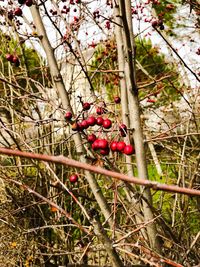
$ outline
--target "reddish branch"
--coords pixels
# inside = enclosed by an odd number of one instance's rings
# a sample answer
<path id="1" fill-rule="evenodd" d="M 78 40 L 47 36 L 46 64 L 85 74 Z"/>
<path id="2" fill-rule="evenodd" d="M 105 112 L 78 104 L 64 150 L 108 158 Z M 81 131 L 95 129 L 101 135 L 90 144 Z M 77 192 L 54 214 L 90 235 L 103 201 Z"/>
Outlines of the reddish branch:
<path id="1" fill-rule="evenodd" d="M 53 156 L 28 152 L 26 152 L 4 148 L 0 148 L 0 154 L 3 154 L 12 156 L 16 156 L 34 159 L 61 164 L 90 171 L 91 172 L 98 173 L 103 175 L 108 176 L 124 181 L 151 188 L 154 190 L 159 190 L 171 192 L 176 193 L 180 193 L 189 195 L 193 195 L 200 196 L 200 190 L 193 189 L 171 185 L 161 184 L 157 182 L 144 179 L 140 179 L 135 177 L 130 177 L 127 175 L 108 170 L 85 163 L 84 163 L 67 158 L 61 155 L 59 156 Z"/>

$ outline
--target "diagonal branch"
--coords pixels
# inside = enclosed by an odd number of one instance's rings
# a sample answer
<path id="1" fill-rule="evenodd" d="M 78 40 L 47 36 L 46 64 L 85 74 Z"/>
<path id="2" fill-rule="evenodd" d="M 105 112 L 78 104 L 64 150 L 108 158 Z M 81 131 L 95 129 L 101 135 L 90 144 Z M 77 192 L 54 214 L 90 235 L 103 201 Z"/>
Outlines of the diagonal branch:
<path id="1" fill-rule="evenodd" d="M 40 154 L 9 149 L 0 147 L 0 154 L 3 154 L 12 156 L 16 156 L 33 159 L 56 163 L 83 169 L 88 171 L 91 172 L 96 173 L 115 178 L 119 180 L 125 181 L 131 183 L 144 186 L 147 188 L 151 188 L 154 190 L 159 190 L 171 192 L 175 193 L 179 193 L 183 194 L 200 196 L 200 190 L 181 187 L 173 185 L 168 185 L 159 183 L 154 181 L 150 181 L 146 179 L 140 179 L 135 177 L 131 177 L 127 175 L 120 173 L 112 171 L 99 167 L 94 166 L 86 163 L 77 161 L 72 159 L 70 159 L 61 155 L 59 156 L 53 156 L 44 154 Z"/>

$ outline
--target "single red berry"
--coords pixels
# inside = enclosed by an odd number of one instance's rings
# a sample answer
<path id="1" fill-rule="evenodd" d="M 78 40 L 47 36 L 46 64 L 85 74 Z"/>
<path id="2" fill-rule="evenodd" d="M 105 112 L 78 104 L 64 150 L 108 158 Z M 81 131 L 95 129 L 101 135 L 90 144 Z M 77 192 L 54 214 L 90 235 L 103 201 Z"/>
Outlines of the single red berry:
<path id="1" fill-rule="evenodd" d="M 111 120 L 109 119 L 105 119 L 103 122 L 103 126 L 106 130 L 107 129 L 111 128 L 112 124 Z"/>
<path id="2" fill-rule="evenodd" d="M 90 103 L 86 102 L 84 103 L 83 104 L 83 110 L 89 110 L 91 106 Z"/>
<path id="3" fill-rule="evenodd" d="M 109 154 L 109 148 L 105 148 L 107 149 L 101 149 L 99 153 L 100 153 L 100 154 L 105 156 Z"/>
<path id="4" fill-rule="evenodd" d="M 124 149 L 126 145 L 125 142 L 121 141 L 117 143 L 117 151 L 118 151 L 122 152 Z"/>
<path id="5" fill-rule="evenodd" d="M 86 129 L 89 127 L 87 120 L 83 120 L 81 123 L 81 128 Z"/>
<path id="6" fill-rule="evenodd" d="M 88 116 L 87 122 L 89 126 L 94 126 L 96 123 L 96 118 L 94 116 L 90 116 L 89 118 Z"/>
<path id="7" fill-rule="evenodd" d="M 120 131 L 120 136 L 122 137 L 126 137 L 126 132 L 121 130 Z"/>
<path id="8" fill-rule="evenodd" d="M 118 142 L 116 141 L 112 141 L 110 145 L 110 149 L 113 151 L 117 151 L 117 146 Z"/>
<path id="9" fill-rule="evenodd" d="M 100 126 L 101 125 L 103 124 L 104 120 L 102 117 L 97 117 L 96 122 L 96 124 Z"/>
<path id="10" fill-rule="evenodd" d="M 129 144 L 130 145 L 126 145 L 124 148 L 123 153 L 127 155 L 132 155 L 134 152 L 134 147 L 133 146 Z"/>
<path id="11" fill-rule="evenodd" d="M 70 112 L 66 112 L 65 117 L 66 120 L 71 120 L 72 118 L 72 113 Z"/>
<path id="12" fill-rule="evenodd" d="M 152 21 L 151 25 L 153 26 L 151 27 L 155 27 L 154 28 L 158 26 L 158 22 L 159 21 L 156 20 Z"/>
<path id="13" fill-rule="evenodd" d="M 15 57 L 11 54 L 7 54 L 6 57 L 6 58 L 8 61 L 13 62 L 13 57 Z"/>
<path id="14" fill-rule="evenodd" d="M 96 139 L 96 135 L 95 134 L 91 134 L 87 136 L 87 139 L 89 143 L 93 143 Z"/>
<path id="15" fill-rule="evenodd" d="M 78 175 L 76 174 L 74 174 L 69 177 L 69 181 L 72 183 L 74 183 L 78 181 Z"/>
<path id="16" fill-rule="evenodd" d="M 31 0 L 26 0 L 26 3 L 25 1 L 26 6 L 31 7 L 33 5 L 33 1 Z"/>
<path id="17" fill-rule="evenodd" d="M 17 56 L 13 56 L 13 58 L 12 63 L 16 63 L 19 62 L 19 58 Z"/>
<path id="18" fill-rule="evenodd" d="M 121 98 L 119 96 L 115 96 L 114 98 L 114 102 L 117 104 L 119 104 L 121 102 Z"/>
<path id="19" fill-rule="evenodd" d="M 78 22 L 79 20 L 79 18 L 75 16 L 74 17 L 74 22 Z"/>
<path id="20" fill-rule="evenodd" d="M 78 131 L 82 131 L 84 129 L 82 125 L 82 122 L 78 121 L 77 123 L 78 127 Z"/>
<path id="21" fill-rule="evenodd" d="M 96 108 L 96 112 L 98 115 L 102 115 L 104 113 L 104 109 L 102 107 L 98 107 Z"/>
<path id="22" fill-rule="evenodd" d="M 125 124 L 121 124 L 119 127 L 120 131 L 121 130 L 127 131 L 127 126 Z"/>
<path id="23" fill-rule="evenodd" d="M 124 124 L 122 124 L 119 126 L 120 134 L 122 137 L 125 137 L 127 133 L 127 126 Z"/>
<path id="24" fill-rule="evenodd" d="M 14 15 L 17 16 L 22 16 L 22 12 L 21 8 L 16 8 L 14 11 Z"/>
<path id="25" fill-rule="evenodd" d="M 94 150 L 98 150 L 99 148 L 99 139 L 96 139 L 92 144 L 92 149 Z"/>
<path id="26" fill-rule="evenodd" d="M 104 149 L 108 148 L 108 141 L 105 139 L 99 139 L 98 144 L 98 145 L 100 149 Z"/>

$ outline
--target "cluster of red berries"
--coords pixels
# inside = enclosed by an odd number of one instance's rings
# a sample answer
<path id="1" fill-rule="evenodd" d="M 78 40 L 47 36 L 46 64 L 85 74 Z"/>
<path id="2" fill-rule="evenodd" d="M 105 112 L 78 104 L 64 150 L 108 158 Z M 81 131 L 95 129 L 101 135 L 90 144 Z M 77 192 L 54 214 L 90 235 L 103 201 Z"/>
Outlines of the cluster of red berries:
<path id="1" fill-rule="evenodd" d="M 105 156 L 109 154 L 110 150 L 114 152 L 119 152 L 123 153 L 127 155 L 132 155 L 134 152 L 134 148 L 132 145 L 128 144 L 127 144 L 123 141 L 113 141 L 110 143 L 105 139 L 97 139 L 95 135 L 93 134 L 89 135 L 88 136 L 88 142 L 92 143 L 92 149 L 95 151 L 99 151 L 100 154 Z"/>
<path id="2" fill-rule="evenodd" d="M 87 117 L 87 118 L 80 121 L 81 120 L 72 121 L 72 117 L 73 117 L 71 112 L 66 112 L 65 117 L 66 121 L 70 122 L 72 130 L 82 132 L 90 127 L 95 126 L 100 126 L 102 130 L 106 130 L 111 128 L 112 126 L 112 121 L 108 118 L 103 118 L 102 114 L 106 113 L 107 111 L 104 106 L 98 106 L 96 109 L 96 114 L 100 116 L 91 115 Z M 97 138 L 97 136 L 93 133 L 86 135 L 86 137 L 89 144 L 90 142 L 91 146 L 91 147 L 94 151 L 98 151 L 101 155 L 105 156 L 109 154 L 110 151 L 123 153 L 127 155 L 132 155 L 134 152 L 134 148 L 131 144 L 127 144 L 123 141 L 114 141 L 110 142 L 105 138 Z M 121 124 L 118 128 L 121 137 L 126 137 L 127 133 L 127 127 L 125 124 Z M 82 108 L 83 112 L 89 111 L 91 107 L 91 104 L 87 102 L 83 103 L 82 104 Z M 117 104 L 118 104 L 122 101 L 121 100 L 119 96 L 115 96 L 113 101 Z"/>
<path id="3" fill-rule="evenodd" d="M 14 16 L 20 17 L 20 15 L 21 17 L 23 13 L 21 8 L 19 7 L 18 7 L 13 10 L 8 11 L 8 18 L 9 20 L 13 20 Z M 31 7 L 33 4 L 33 0 L 18 0 L 18 3 L 21 5 L 25 5 L 29 7 Z"/>
<path id="4" fill-rule="evenodd" d="M 20 65 L 20 62 L 18 57 L 14 55 L 10 54 L 7 54 L 6 57 L 7 60 L 12 63 L 17 67 Z"/>
<path id="5" fill-rule="evenodd" d="M 22 16 L 23 13 L 21 8 L 18 7 L 13 10 L 15 11 L 12 10 L 8 11 L 8 18 L 9 20 L 13 20 L 14 16 L 18 16 L 18 17 Z"/>
<path id="6" fill-rule="evenodd" d="M 88 118 L 81 121 L 77 121 L 73 123 L 71 127 L 73 131 L 82 131 L 92 126 L 96 125 L 101 126 L 105 129 L 110 129 L 112 126 L 112 121 L 108 118 L 104 119 L 104 118 L 100 116 L 96 118 L 97 117 L 91 116 L 88 117 Z M 72 116 L 71 112 L 67 112 L 65 116 L 66 119 L 69 120 L 69 118 L 72 118 Z"/>
<path id="7" fill-rule="evenodd" d="M 24 5 L 24 4 L 29 7 L 33 5 L 33 0 L 18 0 L 18 3 L 22 5 Z"/>

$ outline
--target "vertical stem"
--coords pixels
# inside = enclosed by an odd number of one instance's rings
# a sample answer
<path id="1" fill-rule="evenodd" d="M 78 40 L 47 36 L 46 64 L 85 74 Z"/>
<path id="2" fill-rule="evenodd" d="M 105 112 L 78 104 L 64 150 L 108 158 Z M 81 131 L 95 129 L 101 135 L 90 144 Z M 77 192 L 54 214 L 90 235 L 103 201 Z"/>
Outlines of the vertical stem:
<path id="1" fill-rule="evenodd" d="M 128 96 L 126 88 L 127 88 L 124 71 L 125 64 L 124 55 L 124 45 L 122 41 L 123 39 L 122 35 L 122 23 L 121 19 L 119 15 L 119 10 L 118 6 L 115 6 L 115 19 L 116 25 L 121 25 L 121 26 L 116 26 L 115 29 L 115 36 L 117 45 L 118 65 L 119 70 L 121 70 L 121 77 L 120 81 L 121 93 L 121 99 L 122 117 L 123 123 L 125 123 L 130 130 L 130 121 L 129 119 L 130 117 L 128 105 Z M 138 213 L 139 208 L 140 209 L 139 205 L 140 205 L 135 197 L 134 197 L 132 192 L 129 192 L 128 188 L 126 186 L 125 191 L 128 201 L 132 202 L 132 207 L 134 210 L 136 215 L 135 218 L 137 223 L 141 225 L 142 221 Z M 130 156 L 126 156 L 127 172 L 128 175 L 132 177 L 134 174 L 132 164 L 132 159 Z M 146 237 L 146 233 L 142 228 L 142 233 L 144 237 Z M 130 134 L 127 138 L 129 142 L 131 138 Z M 127 185 L 130 186 L 132 185 Z"/>
<path id="2" fill-rule="evenodd" d="M 134 130 L 133 135 L 135 146 L 136 157 L 136 161 L 138 173 L 138 177 L 142 179 L 148 179 L 146 159 L 144 144 L 143 131 L 141 125 L 139 105 L 138 96 L 138 92 L 135 75 L 136 75 L 135 64 L 135 47 L 133 31 L 132 23 L 131 6 L 131 0 L 122 1 L 124 0 L 119 0 L 119 5 L 121 20 L 122 18 L 123 32 L 124 53 L 125 63 L 124 70 L 127 88 L 128 99 L 129 103 L 130 125 Z M 150 190 L 150 188 L 143 189 L 143 196 L 148 201 L 142 200 L 145 221 L 153 220 L 153 214 L 151 208 L 148 204 L 152 205 L 152 199 Z M 150 224 L 152 225 L 148 225 L 147 229 L 150 245 L 154 250 L 160 251 L 160 245 L 156 234 L 157 232 L 155 223 Z"/>

